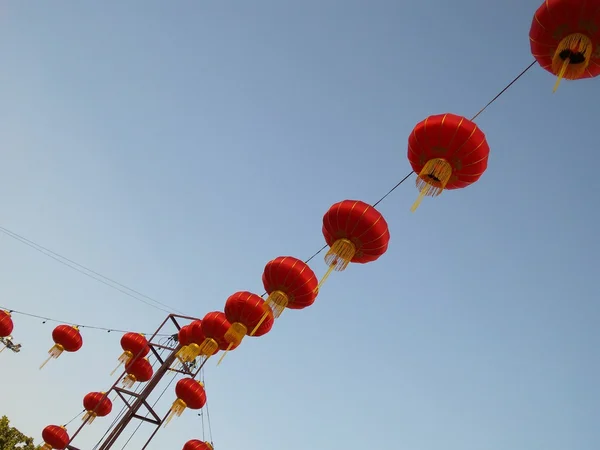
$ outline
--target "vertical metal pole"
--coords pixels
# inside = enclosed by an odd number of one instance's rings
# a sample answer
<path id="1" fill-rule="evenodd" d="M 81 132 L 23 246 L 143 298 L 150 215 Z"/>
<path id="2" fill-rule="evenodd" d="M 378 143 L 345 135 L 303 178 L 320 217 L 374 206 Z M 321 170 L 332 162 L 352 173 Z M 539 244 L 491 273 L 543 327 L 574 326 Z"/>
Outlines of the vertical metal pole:
<path id="1" fill-rule="evenodd" d="M 177 353 L 181 346 L 179 345 L 164 361 L 160 368 L 156 372 L 154 376 L 140 393 L 138 397 L 102 444 L 97 450 L 109 450 L 117 440 L 132 419 L 167 372 L 174 361 Z"/>

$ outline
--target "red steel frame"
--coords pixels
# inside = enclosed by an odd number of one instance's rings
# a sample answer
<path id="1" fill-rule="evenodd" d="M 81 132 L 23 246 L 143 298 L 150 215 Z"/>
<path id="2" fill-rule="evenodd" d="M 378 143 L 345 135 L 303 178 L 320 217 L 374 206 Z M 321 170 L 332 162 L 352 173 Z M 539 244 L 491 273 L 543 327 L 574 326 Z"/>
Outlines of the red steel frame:
<path id="1" fill-rule="evenodd" d="M 145 450 L 156 435 L 161 426 L 169 415 L 169 411 L 161 418 L 148 402 L 148 398 L 166 374 L 171 370 L 194 378 L 198 376 L 207 359 L 205 358 L 195 370 L 191 372 L 186 365 L 181 369 L 171 369 L 177 353 L 181 347 L 180 343 L 175 347 L 167 346 L 154 342 L 157 336 L 166 336 L 161 331 L 171 322 L 179 332 L 181 327 L 176 319 L 193 321 L 199 319 L 192 317 L 175 314 L 169 314 L 164 320 L 149 340 L 150 349 L 160 365 L 156 370 L 151 380 L 146 384 L 141 392 L 137 393 L 117 386 L 122 380 L 126 372 L 122 374 L 105 394 L 105 398 L 114 391 L 125 404 L 127 410 L 111 432 L 103 440 L 97 450 L 107 450 L 111 448 L 127 428 L 131 421 L 135 419 L 151 423 L 156 427 L 141 450 Z M 70 444 L 86 425 L 84 421 L 71 437 L 67 450 L 80 450 Z M 159 355 L 159 350 L 169 350 L 168 356 L 164 359 Z M 142 416 L 138 413 L 142 407 L 148 411 L 149 417 Z"/>

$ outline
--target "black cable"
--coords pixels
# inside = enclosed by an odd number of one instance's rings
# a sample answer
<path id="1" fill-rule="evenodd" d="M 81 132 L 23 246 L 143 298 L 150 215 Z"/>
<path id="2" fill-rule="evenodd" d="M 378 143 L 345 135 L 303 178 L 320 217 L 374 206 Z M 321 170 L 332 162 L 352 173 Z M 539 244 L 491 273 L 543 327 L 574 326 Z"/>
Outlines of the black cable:
<path id="1" fill-rule="evenodd" d="M 505 92 L 519 79 L 536 64 L 537 60 L 535 60 L 527 67 L 507 85 L 491 100 L 476 114 L 470 120 L 473 121 L 482 113 Z"/>
<path id="2" fill-rule="evenodd" d="M 101 274 L 66 257 L 61 255 L 26 238 L 6 228 L 0 226 L 0 232 L 26 245 L 64 265 L 78 272 L 104 284 L 124 294 L 149 306 L 168 313 L 175 312 L 186 315 L 186 314 L 173 308 L 166 304 L 152 298 L 140 292 Z M 165 309 L 151 303 L 148 300 L 170 309 Z"/>
<path id="3" fill-rule="evenodd" d="M 77 326 L 81 329 L 87 328 L 88 329 L 103 330 L 101 331 L 124 333 L 130 332 L 133 330 L 125 330 L 109 328 L 95 326 L 89 325 L 81 325 L 73 322 L 63 321 L 47 317 L 37 315 L 20 311 L 14 310 L 0 305 L 0 309 L 6 310 L 12 314 L 17 314 L 42 320 L 44 324 L 46 321 Z M 166 337 L 170 337 L 170 334 L 158 334 L 155 336 Z M 154 333 L 141 333 L 150 336 Z"/>
<path id="4" fill-rule="evenodd" d="M 76 419 L 84 413 L 87 411 L 83 410 L 80 412 L 70 420 L 63 425 L 65 428 Z"/>

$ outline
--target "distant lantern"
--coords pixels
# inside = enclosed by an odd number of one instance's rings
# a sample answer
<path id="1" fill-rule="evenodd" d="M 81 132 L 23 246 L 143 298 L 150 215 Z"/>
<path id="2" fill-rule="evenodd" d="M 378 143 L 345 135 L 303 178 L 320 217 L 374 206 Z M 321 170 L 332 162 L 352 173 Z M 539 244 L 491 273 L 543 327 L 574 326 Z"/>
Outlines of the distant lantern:
<path id="1" fill-rule="evenodd" d="M 531 51 L 540 66 L 557 77 L 553 92 L 557 90 L 562 79 L 575 80 L 600 76 L 600 4 L 596 1 L 568 0 L 546 0 L 536 11 L 532 21 L 529 35 Z"/>
<path id="2" fill-rule="evenodd" d="M 86 412 L 82 419 L 85 424 L 91 424 L 96 417 L 104 417 L 110 414 L 112 410 L 112 402 L 107 396 L 105 392 L 91 392 L 84 397 L 83 401 L 83 405 Z"/>
<path id="3" fill-rule="evenodd" d="M 250 335 L 254 335 L 262 323 L 268 316 L 270 311 L 273 315 L 274 319 L 279 317 L 285 309 L 303 309 L 313 304 L 318 294 L 318 280 L 311 268 L 305 262 L 290 256 L 283 256 L 274 259 L 266 264 L 262 277 L 264 287 L 268 295 L 263 307 L 265 311 L 259 323 L 255 326 Z"/>
<path id="4" fill-rule="evenodd" d="M 270 308 L 265 307 L 265 301 L 259 296 L 250 292 L 244 291 L 240 291 L 231 295 L 227 300 L 225 304 L 224 312 L 227 319 L 231 325 L 223 337 L 228 342 L 228 346 L 218 362 L 220 364 L 228 351 L 240 345 L 244 337 L 256 329 L 254 336 L 262 336 L 269 332 L 272 328 L 274 320 L 273 314 Z M 265 313 L 268 315 L 263 319 Z"/>
<path id="5" fill-rule="evenodd" d="M 9 337 L 13 331 L 14 326 L 11 315 L 9 311 L 0 310 L 0 337 L 3 338 Z"/>
<path id="6" fill-rule="evenodd" d="M 415 126 L 408 140 L 408 158 L 413 170 L 417 174 L 416 187 L 420 191 L 417 199 L 411 209 L 414 213 L 425 196 L 438 197 L 443 191 L 464 188 L 478 181 L 487 168 L 488 158 L 490 151 L 485 135 L 475 123 L 461 116 L 448 113 L 430 116 Z"/>
<path id="7" fill-rule="evenodd" d="M 122 364 L 126 364 L 135 358 L 144 358 L 149 354 L 150 350 L 149 344 L 145 336 L 140 333 L 128 332 L 123 335 L 120 342 L 123 352 L 119 358 L 118 357 L 119 364 L 111 374 L 112 376 Z"/>
<path id="8" fill-rule="evenodd" d="M 211 356 L 218 352 L 218 348 L 209 354 L 203 353 L 202 347 L 206 340 L 206 337 L 202 329 L 202 320 L 195 320 L 187 326 L 185 337 L 187 342 L 177 353 L 177 358 L 183 363 L 189 363 L 195 360 L 199 355 L 206 356 Z"/>
<path id="9" fill-rule="evenodd" d="M 319 289 L 333 271 L 344 271 L 351 262 L 362 264 L 374 261 L 381 257 L 387 250 L 390 238 L 388 226 L 382 215 L 372 206 L 358 200 L 345 200 L 331 206 L 324 216 L 322 230 L 326 243 L 330 247 L 324 258 L 326 263 L 330 267 L 320 281 L 317 289 Z"/>
<path id="10" fill-rule="evenodd" d="M 75 352 L 82 348 L 83 342 L 82 337 L 77 326 L 65 325 L 59 325 L 52 331 L 52 338 L 55 344 L 48 352 L 49 356 L 47 360 L 40 366 L 40 370 L 45 366 L 50 359 L 57 359 L 64 351 L 69 352 Z"/>
<path id="11" fill-rule="evenodd" d="M 190 440 L 183 446 L 182 450 L 214 450 L 212 444 L 209 443 L 209 442 L 197 440 Z"/>
<path id="12" fill-rule="evenodd" d="M 204 389 L 204 385 L 200 382 L 192 378 L 184 378 L 179 380 L 176 386 L 175 391 L 177 397 L 172 406 L 165 422 L 165 426 L 176 416 L 180 416 L 186 408 L 197 410 L 201 409 L 206 403 L 206 393 Z"/>
<path id="13" fill-rule="evenodd" d="M 0 338 L 11 339 L 11 334 L 13 330 L 14 326 L 11 315 L 9 311 L 0 310 Z M 6 347 L 4 344 L 0 350 L 1 353 Z"/>
<path id="14" fill-rule="evenodd" d="M 41 450 L 63 450 L 69 445 L 70 438 L 65 427 L 64 426 L 48 425 L 42 432 L 42 437 L 44 444 L 41 448 Z"/>
<path id="15" fill-rule="evenodd" d="M 130 388 L 137 382 L 142 383 L 148 382 L 153 376 L 153 368 L 147 358 L 135 358 L 128 362 L 125 367 L 127 374 L 123 379 L 122 382 L 123 387 Z"/>

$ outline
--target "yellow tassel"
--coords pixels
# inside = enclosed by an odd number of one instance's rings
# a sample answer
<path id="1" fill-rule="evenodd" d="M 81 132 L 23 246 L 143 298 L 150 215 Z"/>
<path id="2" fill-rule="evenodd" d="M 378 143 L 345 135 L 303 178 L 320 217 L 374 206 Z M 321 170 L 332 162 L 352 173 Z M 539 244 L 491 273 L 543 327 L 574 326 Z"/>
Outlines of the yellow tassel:
<path id="1" fill-rule="evenodd" d="M 49 356 L 45 361 L 40 367 L 40 371 L 50 360 L 54 358 L 55 359 L 59 357 L 64 351 L 64 347 L 63 346 L 59 344 L 55 344 L 48 352 Z"/>
<path id="2" fill-rule="evenodd" d="M 223 337 L 230 343 L 227 349 L 223 353 L 216 366 L 220 365 L 226 355 L 231 349 L 234 345 L 238 346 L 246 335 L 248 331 L 247 327 L 240 322 L 233 323 Z"/>
<path id="3" fill-rule="evenodd" d="M 85 424 L 91 424 L 97 416 L 98 415 L 94 412 L 89 411 L 83 416 L 82 420 L 84 423 Z"/>
<path id="4" fill-rule="evenodd" d="M 41 448 L 41 450 L 53 450 L 53 449 L 52 445 L 48 444 L 49 443 L 45 443 Z"/>
<path id="5" fill-rule="evenodd" d="M 122 381 L 122 386 L 127 389 L 131 388 L 135 383 L 137 381 L 135 376 L 130 374 L 128 374 Z"/>
<path id="6" fill-rule="evenodd" d="M 444 190 L 452 175 L 452 166 L 444 158 L 433 158 L 435 159 L 428 160 L 416 179 L 416 186 L 420 192 L 418 198 L 412 206 L 410 211 L 415 212 L 425 196 L 439 196 Z"/>
<path id="7" fill-rule="evenodd" d="M 342 238 L 335 241 L 326 254 L 324 258 L 326 264 L 329 266 L 327 271 L 320 281 L 318 285 L 315 289 L 315 292 L 317 292 L 333 271 L 344 271 L 356 254 L 356 247 L 353 242 L 346 238 Z"/>
<path id="8" fill-rule="evenodd" d="M 590 63 L 590 59 L 593 51 L 593 45 L 590 38 L 583 34 L 579 33 L 574 33 L 563 38 L 559 44 L 553 56 L 552 65 L 552 70 L 558 77 L 552 92 L 556 92 L 562 79 L 576 80 L 582 77 Z"/>
<path id="9" fill-rule="evenodd" d="M 200 346 L 199 355 L 203 355 L 209 357 L 213 355 L 219 348 L 218 344 L 214 339 L 210 338 L 206 338 Z"/>
<path id="10" fill-rule="evenodd" d="M 264 322 L 272 311 L 274 318 L 279 318 L 289 303 L 289 299 L 286 293 L 280 290 L 276 290 L 271 293 L 263 305 L 264 313 L 260 320 L 254 328 L 250 334 L 250 336 L 254 336 L 258 329 Z"/>
<path id="11" fill-rule="evenodd" d="M 182 400 L 178 399 L 173 403 L 168 416 L 167 417 L 165 421 L 164 427 L 166 427 L 173 417 L 177 416 L 177 417 L 181 416 L 183 412 L 187 407 L 186 403 Z"/>

